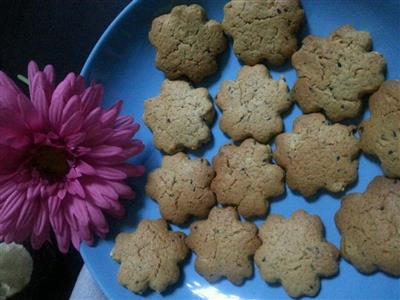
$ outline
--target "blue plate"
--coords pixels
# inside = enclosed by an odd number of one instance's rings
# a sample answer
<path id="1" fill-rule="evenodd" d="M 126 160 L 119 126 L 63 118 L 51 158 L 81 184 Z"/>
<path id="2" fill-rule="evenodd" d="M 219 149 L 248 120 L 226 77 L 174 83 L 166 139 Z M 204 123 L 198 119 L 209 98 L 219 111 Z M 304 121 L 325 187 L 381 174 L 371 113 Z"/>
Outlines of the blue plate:
<path id="1" fill-rule="evenodd" d="M 158 95 L 161 84 L 164 78 L 163 74 L 155 68 L 155 51 L 150 44 L 147 37 L 153 18 L 167 12 L 175 5 L 185 3 L 198 3 L 204 7 L 210 19 L 222 21 L 224 0 L 185 1 L 152 0 L 132 1 L 108 28 L 90 55 L 81 73 L 90 81 L 95 80 L 105 85 L 105 106 L 109 106 L 120 98 L 124 100 L 123 114 L 132 115 L 142 126 L 137 137 L 143 140 L 146 147 L 144 152 L 132 161 L 143 163 L 148 172 L 160 166 L 161 156 L 152 144 L 152 135 L 142 121 L 143 103 L 146 99 Z M 373 37 L 374 49 L 384 55 L 388 64 L 387 79 L 400 79 L 400 26 L 399 22 L 400 4 L 398 0 L 391 1 L 365 0 L 351 0 L 332 1 L 308 0 L 302 2 L 305 12 L 307 21 L 303 29 L 302 36 L 311 34 L 325 37 L 341 25 L 350 24 L 359 30 L 369 31 Z M 121 221 L 113 221 L 111 231 L 105 240 L 99 241 L 93 248 L 82 244 L 81 253 L 89 270 L 107 297 L 111 299 L 139 299 L 144 297 L 133 294 L 117 283 L 118 264 L 111 259 L 109 254 L 113 246 L 116 234 L 123 231 L 133 231 L 139 222 L 145 218 L 155 219 L 160 217 L 159 210 L 155 202 L 144 195 L 145 176 L 140 180 L 132 183 L 137 192 L 137 199 L 127 206 L 127 216 Z M 236 287 L 226 280 L 211 285 L 194 270 L 195 255 L 193 253 L 183 266 L 181 280 L 163 294 L 166 299 L 287 299 L 288 297 L 281 286 L 265 284 L 256 268 L 253 278 L 240 287 Z M 381 273 L 366 276 L 361 274 L 352 265 L 341 259 L 339 275 L 323 280 L 319 298 L 356 299 L 400 299 L 400 285 L 398 280 Z M 339 246 L 340 236 L 334 222 L 334 216 L 340 205 L 340 195 L 334 196 L 322 193 L 311 202 L 287 189 L 286 197 L 272 203 L 270 212 L 288 217 L 296 210 L 303 209 L 312 214 L 320 215 L 325 225 L 327 240 Z M 208 88 L 214 98 L 222 81 L 235 79 L 241 66 L 230 47 L 219 59 L 219 72 L 200 85 Z M 362 192 L 374 177 L 383 174 L 378 164 L 361 155 L 360 159 L 359 180 L 348 192 Z M 218 128 L 215 122 L 212 131 L 214 139 L 210 144 L 192 155 L 205 157 L 209 160 L 216 155 L 220 147 L 230 141 Z M 272 69 L 272 75 L 276 80 L 281 75 L 285 76 L 291 88 L 296 80 L 295 72 L 289 64 L 278 69 Z M 285 131 L 292 131 L 292 121 L 302 113 L 296 105 L 284 119 Z M 162 298 L 158 293 L 148 292 L 145 298 L 158 299 Z M 172 226 L 173 230 L 182 230 L 188 234 L 188 228 Z M 260 226 L 264 220 L 258 220 L 254 223 Z M 363 118 L 368 117 L 369 112 L 365 112 Z"/>

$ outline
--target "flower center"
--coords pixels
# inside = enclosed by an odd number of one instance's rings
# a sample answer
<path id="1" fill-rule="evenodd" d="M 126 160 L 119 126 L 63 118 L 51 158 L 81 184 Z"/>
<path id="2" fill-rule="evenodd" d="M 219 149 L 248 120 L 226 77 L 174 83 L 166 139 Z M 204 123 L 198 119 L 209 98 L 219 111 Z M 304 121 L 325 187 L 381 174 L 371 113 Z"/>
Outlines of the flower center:
<path id="1" fill-rule="evenodd" d="M 41 176 L 51 182 L 59 181 L 59 180 L 63 179 L 68 172 L 70 168 L 67 161 L 67 154 L 65 151 L 50 147 L 45 146 L 41 148 L 33 155 L 32 162 L 33 167 L 39 172 Z"/>

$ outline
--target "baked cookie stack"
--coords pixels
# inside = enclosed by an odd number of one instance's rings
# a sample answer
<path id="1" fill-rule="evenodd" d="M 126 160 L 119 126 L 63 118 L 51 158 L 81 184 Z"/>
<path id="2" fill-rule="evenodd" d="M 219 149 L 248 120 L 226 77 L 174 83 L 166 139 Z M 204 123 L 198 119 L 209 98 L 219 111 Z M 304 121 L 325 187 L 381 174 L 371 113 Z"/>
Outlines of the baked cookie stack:
<path id="1" fill-rule="evenodd" d="M 179 266 L 191 249 L 196 255 L 195 270 L 208 281 L 213 282 L 226 278 L 237 286 L 253 275 L 253 258 L 263 279 L 268 283 L 280 282 L 290 297 L 315 296 L 320 289 L 320 279 L 337 273 L 340 254 L 364 274 L 379 270 L 395 276 L 400 276 L 400 187 L 395 178 L 400 178 L 400 81 L 384 81 L 385 61 L 380 54 L 371 50 L 372 41 L 369 33 L 356 30 L 348 25 L 340 27 L 326 38 L 307 36 L 298 50 L 297 34 L 304 22 L 304 12 L 298 0 L 232 0 L 225 5 L 223 23 L 207 19 L 205 11 L 198 5 L 180 5 L 153 20 L 149 38 L 156 51 L 156 65 L 166 76 L 159 95 L 145 101 L 143 120 L 153 134 L 154 146 L 164 154 L 161 166 L 148 175 L 145 193 L 158 203 L 162 220 L 142 220 L 135 232 L 118 234 L 112 256 L 121 265 L 118 277 L 121 284 L 136 293 L 143 293 L 148 287 L 160 293 L 179 279 Z M 324 226 L 321 219 L 302 210 L 295 211 L 288 219 L 278 215 L 267 215 L 270 202 L 285 194 L 285 180 L 288 187 L 308 199 L 321 192 L 337 193 L 345 191 L 358 178 L 358 157 L 361 151 L 376 156 L 380 161 L 386 177 L 376 177 L 364 193 L 346 195 L 336 216 L 336 224 L 342 236 L 340 250 L 324 239 Z M 199 149 L 212 140 L 211 131 L 216 112 L 207 88 L 194 86 L 218 70 L 217 58 L 227 47 L 228 37 L 232 39 L 234 53 L 243 64 L 235 79 L 223 81 L 214 100 L 221 112 L 219 127 L 233 142 L 222 147 L 210 163 L 204 158 L 191 157 L 186 151 Z M 299 77 L 290 92 L 284 77 L 272 79 L 266 66 L 280 66 L 289 59 Z M 342 121 L 360 116 L 365 96 L 375 92 L 370 99 L 371 118 L 359 126 L 347 125 Z M 296 102 L 304 113 L 294 121 L 292 132 L 283 132 L 283 116 Z M 193 219 L 198 218 L 190 226 L 190 234 L 169 231 L 167 222 L 183 227 Z M 251 220 L 261 217 L 266 219 L 259 230 Z M 361 140 L 355 136 L 360 128 Z"/>

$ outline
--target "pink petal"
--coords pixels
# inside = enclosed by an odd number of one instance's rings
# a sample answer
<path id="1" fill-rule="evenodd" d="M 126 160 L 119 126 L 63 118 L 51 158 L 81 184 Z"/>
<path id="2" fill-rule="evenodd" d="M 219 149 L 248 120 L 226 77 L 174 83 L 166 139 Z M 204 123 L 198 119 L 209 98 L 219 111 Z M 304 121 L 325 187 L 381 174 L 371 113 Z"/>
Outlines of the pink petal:
<path id="1" fill-rule="evenodd" d="M 80 177 L 81 177 L 81 173 L 77 171 L 78 170 L 74 167 L 71 167 L 66 177 L 70 180 L 74 180 Z"/>
<path id="2" fill-rule="evenodd" d="M 109 231 L 109 227 L 105 218 L 103 214 L 100 209 L 96 207 L 89 202 L 86 201 L 85 203 L 89 217 L 97 234 L 104 237 L 108 232 Z"/>
<path id="3" fill-rule="evenodd" d="M 51 93 L 52 92 L 47 90 L 46 84 L 45 80 L 45 75 L 41 73 L 38 73 L 34 78 L 30 84 L 30 90 L 31 100 L 36 109 L 42 116 L 46 121 L 48 118 L 48 112 L 50 101 Z"/>
<path id="4" fill-rule="evenodd" d="M 70 148 L 74 148 L 78 145 L 82 143 L 85 139 L 87 135 L 86 134 L 85 132 L 79 132 L 74 134 L 68 135 L 65 139 L 66 143 Z"/>
<path id="5" fill-rule="evenodd" d="M 117 117 L 122 107 L 122 101 L 118 101 L 114 106 L 109 109 L 102 115 L 100 120 L 103 125 L 108 127 L 109 126 L 115 123 Z"/>
<path id="6" fill-rule="evenodd" d="M 98 195 L 98 194 L 106 196 L 109 199 L 113 202 L 114 202 L 118 199 L 118 195 L 113 188 L 108 185 L 106 181 L 98 180 L 94 178 L 88 178 L 84 184 L 85 185 L 83 185 L 86 190 L 93 195 Z"/>
<path id="7" fill-rule="evenodd" d="M 97 108 L 91 111 L 87 116 L 84 122 L 84 126 L 90 127 L 91 126 L 94 124 L 98 123 L 102 112 L 100 107 L 97 107 Z"/>
<path id="8" fill-rule="evenodd" d="M 35 61 L 30 61 L 28 65 L 28 72 L 29 86 L 31 96 L 33 93 L 33 88 L 32 90 L 33 84 L 33 82 L 35 78 L 35 75 L 39 72 L 39 68 Z"/>
<path id="9" fill-rule="evenodd" d="M 106 184 L 100 185 L 101 181 L 97 182 L 92 181 L 90 184 L 85 184 L 84 186 L 86 190 L 87 197 L 85 198 L 87 199 L 97 206 L 104 209 L 106 212 L 115 217 L 122 217 L 124 213 L 124 209 L 118 200 L 118 195 L 115 190 Z"/>
<path id="10" fill-rule="evenodd" d="M 135 133 L 135 131 L 133 130 L 129 130 L 122 130 L 114 131 L 113 133 L 107 140 L 108 143 L 114 145 L 118 145 L 124 143 L 132 138 Z"/>
<path id="11" fill-rule="evenodd" d="M 16 218 L 18 216 L 19 210 L 23 204 L 24 202 L 24 195 L 19 191 L 15 190 L 4 202 L 1 208 L 0 214 L 1 218 L 0 219 L 2 224 L 12 218 Z"/>
<path id="12" fill-rule="evenodd" d="M 81 241 L 79 237 L 77 232 L 73 230 L 71 230 L 71 240 L 74 247 L 78 252 L 80 249 L 80 245 Z"/>
<path id="13" fill-rule="evenodd" d="M 24 148 L 21 148 L 17 150 L 13 147 L 5 146 L 0 144 L 0 175 L 9 173 L 16 169 L 20 166 L 24 159 L 25 153 L 24 149 L 29 143 L 29 141 L 25 140 L 24 143 L 25 143 Z M 1 135 L 1 128 L 0 130 L 0 137 Z"/>
<path id="14" fill-rule="evenodd" d="M 41 116 L 29 100 L 29 99 L 25 97 L 25 96 L 21 94 L 17 96 L 17 102 L 20 112 L 21 116 L 25 123 L 27 128 L 28 128 L 32 131 L 38 131 L 42 129 L 43 127 L 43 120 Z"/>
<path id="15" fill-rule="evenodd" d="M 0 88 L 7 89 L 8 89 L 14 93 L 16 94 L 21 93 L 22 93 L 20 89 L 17 86 L 4 72 L 0 71 Z"/>
<path id="16" fill-rule="evenodd" d="M 93 237 L 89 227 L 90 218 L 87 209 L 85 202 L 79 199 L 75 198 L 74 197 L 73 204 L 72 206 L 71 204 L 71 208 L 78 221 L 79 227 L 79 235 L 83 241 L 90 243 L 93 239 Z M 80 218 L 77 217 L 80 216 Z"/>
<path id="17" fill-rule="evenodd" d="M 77 95 L 75 95 L 71 97 L 66 103 L 62 113 L 62 121 L 65 122 L 69 119 L 70 119 L 72 115 L 80 111 L 81 102 L 81 98 Z"/>
<path id="18" fill-rule="evenodd" d="M 59 190 L 58 189 L 57 196 L 60 200 L 59 202 L 61 203 L 61 200 L 63 200 L 67 194 L 66 188 L 65 190 L 64 188 Z"/>
<path id="19" fill-rule="evenodd" d="M 91 152 L 91 148 L 88 147 L 78 146 L 75 151 L 75 156 L 77 157 L 81 157 Z"/>
<path id="20" fill-rule="evenodd" d="M 85 192 L 82 186 L 79 181 L 79 180 L 75 179 L 77 180 L 71 180 L 68 184 L 68 192 L 73 195 L 77 195 L 83 199 L 85 198 Z"/>
<path id="21" fill-rule="evenodd" d="M 0 184 L 1 182 L 0 189 L 0 203 L 4 201 L 9 195 L 15 191 L 15 185 L 14 181 L 16 176 L 11 174 L 12 175 L 0 176 Z"/>
<path id="22" fill-rule="evenodd" d="M 116 181 L 108 181 L 108 183 L 118 194 L 121 198 L 126 199 L 132 199 L 134 196 L 135 195 L 132 189 L 126 184 Z"/>
<path id="23" fill-rule="evenodd" d="M 14 149 L 14 151 L 17 150 L 25 150 L 23 149 L 31 144 L 32 143 L 28 135 L 27 137 L 24 133 L 20 132 L 14 128 L 9 128 L 1 126 L 0 127 L 0 135 L 1 137 L 0 144 L 5 146 L 6 147 L 10 147 Z"/>
<path id="24" fill-rule="evenodd" d="M 35 206 L 33 201 L 27 201 L 26 198 L 25 198 L 18 213 L 17 221 L 15 226 L 17 231 L 23 230 L 24 231 L 30 232 L 32 228 L 33 223 L 33 219 L 36 218 L 37 213 L 36 206 Z M 25 236 L 24 239 L 25 239 L 29 236 Z"/>
<path id="25" fill-rule="evenodd" d="M 32 201 L 34 199 L 39 195 L 40 191 L 40 184 L 33 185 L 33 184 L 28 187 L 26 196 L 27 200 Z"/>
<path id="26" fill-rule="evenodd" d="M 68 212 L 72 218 L 72 219 L 76 220 L 79 236 L 82 240 L 89 242 L 92 240 L 92 235 L 89 228 L 89 217 L 85 203 L 81 200 L 76 198 L 73 198 L 69 199 L 69 205 L 67 205 Z"/>
<path id="27" fill-rule="evenodd" d="M 133 119 L 129 116 L 121 116 L 123 117 L 118 117 L 115 124 L 115 128 L 116 126 L 117 128 L 125 126 L 130 124 L 133 123 Z"/>
<path id="28" fill-rule="evenodd" d="M 59 97 L 55 98 L 53 95 L 51 102 L 49 110 L 49 120 L 54 127 L 55 128 L 59 128 L 61 125 L 61 117 L 64 106 L 64 103 L 63 98 Z"/>
<path id="29" fill-rule="evenodd" d="M 102 166 L 101 167 L 97 167 L 96 170 L 97 175 L 105 179 L 116 180 L 122 180 L 127 178 L 127 174 L 125 172 L 112 167 Z"/>
<path id="30" fill-rule="evenodd" d="M 104 144 L 113 134 L 113 130 L 110 128 L 103 129 L 93 128 L 94 129 L 90 131 L 86 131 L 88 132 L 87 138 L 85 141 L 85 145 L 97 145 Z"/>
<path id="31" fill-rule="evenodd" d="M 69 227 L 65 225 L 58 231 L 53 232 L 55 233 L 55 234 L 59 250 L 63 253 L 67 253 L 69 249 L 70 243 L 70 236 L 71 238 L 70 229 L 68 228 Z M 57 216 L 56 218 L 61 218 L 61 216 Z M 64 224 L 62 220 L 60 222 Z"/>
<path id="32" fill-rule="evenodd" d="M 118 155 L 124 150 L 119 147 L 106 145 L 102 145 L 92 149 L 91 153 L 89 155 L 90 157 L 95 158 L 99 158 L 110 157 Z"/>
<path id="33" fill-rule="evenodd" d="M 123 166 L 120 166 L 117 168 L 126 173 L 128 177 L 139 177 L 143 175 L 145 171 L 145 170 L 144 166 L 138 165 L 127 165 Z"/>
<path id="34" fill-rule="evenodd" d="M 103 98 L 103 92 L 104 94 L 103 87 L 100 85 L 92 85 L 83 92 L 82 97 L 82 111 L 86 114 L 90 112 L 94 109 L 98 107 L 100 105 Z"/>
<path id="35" fill-rule="evenodd" d="M 81 159 L 76 168 L 76 169 L 79 173 L 89 175 L 95 175 L 96 173 L 95 169 L 89 164 L 82 160 Z"/>
<path id="36" fill-rule="evenodd" d="M 136 155 L 140 154 L 144 149 L 144 145 L 141 141 L 137 140 L 135 140 L 131 142 L 131 146 L 130 147 L 126 147 L 124 150 L 123 156 L 126 158 L 129 158 Z"/>
<path id="37" fill-rule="evenodd" d="M 55 71 L 53 66 L 51 65 L 46 65 L 43 71 L 43 72 L 46 76 L 49 83 L 53 86 L 55 82 Z"/>
<path id="38" fill-rule="evenodd" d="M 48 199 L 47 203 L 49 211 L 50 216 L 54 216 L 59 214 L 61 206 L 62 201 L 61 200 L 58 196 L 50 196 Z M 62 225 L 57 223 L 57 228 L 59 229 L 61 226 Z"/>
<path id="39" fill-rule="evenodd" d="M 43 206 L 42 205 L 38 211 L 38 214 L 33 229 L 33 234 L 40 240 L 41 235 L 42 236 L 47 234 L 44 234 L 48 231 L 49 221 L 49 214 L 47 208 Z M 43 241 L 44 243 L 44 238 Z"/>
<path id="40" fill-rule="evenodd" d="M 85 87 L 84 79 L 83 78 L 72 73 L 70 73 L 56 88 L 53 93 L 50 106 L 49 113 L 49 119 L 55 128 L 59 128 L 61 125 L 62 112 L 65 104 L 72 96 L 81 94 Z"/>
<path id="41" fill-rule="evenodd" d="M 61 127 L 60 132 L 60 136 L 64 137 L 77 132 L 80 130 L 82 123 L 82 118 L 81 111 L 80 113 L 79 111 L 74 114 L 66 121 L 65 121 Z"/>

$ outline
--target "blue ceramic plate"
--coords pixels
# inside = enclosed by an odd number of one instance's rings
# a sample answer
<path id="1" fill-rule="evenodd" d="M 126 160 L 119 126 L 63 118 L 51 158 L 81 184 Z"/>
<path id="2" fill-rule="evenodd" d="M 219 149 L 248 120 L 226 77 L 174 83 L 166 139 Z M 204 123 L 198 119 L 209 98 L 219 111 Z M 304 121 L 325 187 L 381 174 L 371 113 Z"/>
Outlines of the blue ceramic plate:
<path id="1" fill-rule="evenodd" d="M 165 76 L 154 67 L 155 53 L 147 38 L 153 18 L 167 12 L 175 5 L 185 3 L 197 3 L 204 7 L 210 19 L 222 21 L 224 0 L 183 1 L 153 0 L 132 1 L 109 27 L 95 47 L 81 72 L 89 81 L 94 80 L 105 85 L 105 105 L 109 106 L 120 98 L 124 100 L 123 114 L 132 115 L 142 126 L 137 137 L 143 140 L 146 147 L 144 152 L 132 161 L 143 163 L 148 172 L 160 166 L 161 154 L 153 146 L 151 133 L 144 125 L 142 119 L 144 101 L 159 94 L 159 89 Z M 375 0 L 344 0 L 338 1 L 304 0 L 302 4 L 304 8 L 307 21 L 303 29 L 302 36 L 311 34 L 325 37 L 341 25 L 350 24 L 359 30 L 369 31 L 373 37 L 374 49 L 383 54 L 388 64 L 387 79 L 400 79 L 400 26 L 399 22 L 400 4 L 398 0 L 391 1 Z M 142 180 L 131 183 L 137 191 L 137 199 L 127 206 L 127 215 L 122 221 L 112 222 L 112 230 L 105 240 L 100 241 L 93 247 L 82 245 L 81 252 L 88 268 L 107 297 L 111 299 L 139 299 L 144 297 L 133 294 L 117 283 L 118 264 L 111 259 L 109 254 L 114 244 L 114 239 L 119 232 L 135 230 L 138 223 L 145 218 L 155 219 L 160 217 L 158 205 L 144 194 L 145 175 Z M 240 287 L 234 286 L 227 279 L 211 285 L 194 270 L 195 254 L 183 265 L 181 280 L 169 289 L 162 295 L 167 299 L 284 299 L 288 298 L 281 286 L 265 284 L 256 268 L 253 277 Z M 400 299 L 399 280 L 380 273 L 367 276 L 361 274 L 352 265 L 341 259 L 339 275 L 321 281 L 322 287 L 318 297 L 322 298 L 353 299 Z M 321 194 L 310 202 L 287 189 L 286 197 L 272 203 L 270 212 L 288 217 L 296 210 L 303 209 L 312 214 L 320 215 L 325 225 L 327 240 L 339 246 L 340 236 L 334 222 L 334 215 L 339 208 L 341 195 Z M 241 66 L 230 47 L 219 59 L 219 72 L 200 85 L 209 88 L 210 96 L 215 97 L 222 80 L 234 80 Z M 383 174 L 378 164 L 361 155 L 358 181 L 348 192 L 362 192 L 374 177 Z M 212 127 L 213 141 L 201 150 L 191 155 L 204 157 L 210 160 L 215 156 L 222 145 L 231 141 L 220 132 L 217 121 Z M 296 78 L 295 72 L 289 64 L 278 69 L 272 69 L 272 76 L 276 79 L 283 75 L 292 88 Z M 284 119 L 285 131 L 292 131 L 292 121 L 302 113 L 296 105 Z M 158 293 L 149 292 L 144 296 L 149 299 L 163 298 Z M 172 226 L 173 230 L 182 230 L 188 234 L 188 228 Z M 254 223 L 260 226 L 264 220 L 258 220 Z M 363 117 L 369 117 L 367 110 Z"/>

